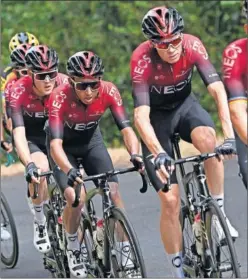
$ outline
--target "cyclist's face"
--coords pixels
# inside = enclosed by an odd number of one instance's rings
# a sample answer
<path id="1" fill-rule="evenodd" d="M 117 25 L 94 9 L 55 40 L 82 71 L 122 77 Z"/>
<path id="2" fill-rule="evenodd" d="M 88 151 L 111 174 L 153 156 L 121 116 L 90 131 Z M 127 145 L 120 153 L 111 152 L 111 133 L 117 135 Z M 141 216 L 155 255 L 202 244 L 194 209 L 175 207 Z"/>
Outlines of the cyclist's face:
<path id="1" fill-rule="evenodd" d="M 180 38 L 176 38 L 171 40 L 171 44 L 165 44 L 169 47 L 167 48 L 160 48 L 159 45 L 154 44 L 154 46 L 162 60 L 163 60 L 168 63 L 173 64 L 177 62 L 179 60 L 182 53 L 182 38 L 180 41 Z M 162 47 L 162 44 L 161 45 Z"/>
<path id="2" fill-rule="evenodd" d="M 56 74 L 54 74 L 54 71 L 46 71 L 48 72 L 43 72 L 33 73 L 31 72 L 32 77 L 33 75 L 34 87 L 37 91 L 38 90 L 39 95 L 44 96 L 51 94 L 55 86 L 56 80 Z M 44 80 L 43 78 L 43 74 L 46 76 Z"/>
<path id="3" fill-rule="evenodd" d="M 74 77 L 72 80 L 72 85 L 73 85 L 77 95 L 81 102 L 85 104 L 86 105 L 90 105 L 95 100 L 98 95 L 99 91 L 98 91 L 100 84 L 100 80 L 96 78 L 97 79 L 88 79 L 84 78 Z"/>

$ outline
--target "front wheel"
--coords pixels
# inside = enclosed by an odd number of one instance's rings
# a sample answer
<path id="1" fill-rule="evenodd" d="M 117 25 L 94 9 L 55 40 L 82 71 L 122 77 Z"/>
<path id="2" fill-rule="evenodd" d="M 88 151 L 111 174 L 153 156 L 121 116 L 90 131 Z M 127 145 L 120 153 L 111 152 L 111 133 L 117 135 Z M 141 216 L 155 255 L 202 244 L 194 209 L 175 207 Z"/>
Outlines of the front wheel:
<path id="1" fill-rule="evenodd" d="M 9 205 L 6 198 L 2 192 L 1 195 L 1 260 L 7 268 L 14 268 L 16 265 L 18 260 L 19 254 L 19 245 L 17 232 L 15 222 Z M 5 248 L 7 247 L 11 246 L 10 247 L 12 248 Z"/>
<path id="2" fill-rule="evenodd" d="M 211 199 L 208 203 L 207 208 L 204 214 L 206 218 L 204 218 L 209 247 L 205 247 L 209 249 L 210 254 L 206 256 L 211 256 L 214 267 L 207 273 L 213 278 L 224 278 L 222 277 L 231 278 L 239 278 L 241 277 L 239 265 L 233 241 L 231 236 L 223 214 L 216 201 Z"/>
<path id="3" fill-rule="evenodd" d="M 147 276 L 144 261 L 136 234 L 129 220 L 123 210 L 115 207 L 111 209 L 110 217 L 105 220 L 105 241 L 104 245 L 108 245 L 108 252 L 105 248 L 105 253 L 109 253 L 111 268 L 113 274 L 115 278 L 146 278 Z M 109 258 L 106 254 L 104 258 Z"/>

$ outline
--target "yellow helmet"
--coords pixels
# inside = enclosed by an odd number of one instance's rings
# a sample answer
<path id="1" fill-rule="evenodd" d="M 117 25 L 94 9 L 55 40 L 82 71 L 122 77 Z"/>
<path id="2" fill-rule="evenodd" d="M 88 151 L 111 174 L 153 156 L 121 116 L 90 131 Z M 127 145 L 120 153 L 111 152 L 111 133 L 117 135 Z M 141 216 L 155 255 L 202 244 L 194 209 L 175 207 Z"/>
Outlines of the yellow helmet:
<path id="1" fill-rule="evenodd" d="M 39 41 L 37 39 L 33 34 L 26 32 L 22 32 L 15 34 L 11 39 L 9 43 L 9 50 L 12 52 L 15 48 L 21 44 L 22 44 L 26 43 L 32 45 L 30 46 L 34 46 L 39 45 Z"/>

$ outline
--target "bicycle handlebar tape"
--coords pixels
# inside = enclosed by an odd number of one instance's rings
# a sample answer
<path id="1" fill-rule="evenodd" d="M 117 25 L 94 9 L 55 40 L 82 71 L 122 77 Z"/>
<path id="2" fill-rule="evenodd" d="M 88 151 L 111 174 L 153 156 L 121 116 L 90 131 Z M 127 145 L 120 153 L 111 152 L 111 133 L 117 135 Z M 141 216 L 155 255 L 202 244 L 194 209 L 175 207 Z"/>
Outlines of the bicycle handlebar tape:
<path id="1" fill-rule="evenodd" d="M 147 191 L 148 185 L 147 180 L 145 176 L 145 174 L 141 174 L 141 176 L 143 184 L 142 188 L 140 188 L 140 193 L 145 193 Z"/>
<path id="2" fill-rule="evenodd" d="M 164 186 L 162 190 L 162 191 L 166 193 L 171 189 L 171 185 L 170 176 L 169 177 L 167 180 L 167 182 Z"/>

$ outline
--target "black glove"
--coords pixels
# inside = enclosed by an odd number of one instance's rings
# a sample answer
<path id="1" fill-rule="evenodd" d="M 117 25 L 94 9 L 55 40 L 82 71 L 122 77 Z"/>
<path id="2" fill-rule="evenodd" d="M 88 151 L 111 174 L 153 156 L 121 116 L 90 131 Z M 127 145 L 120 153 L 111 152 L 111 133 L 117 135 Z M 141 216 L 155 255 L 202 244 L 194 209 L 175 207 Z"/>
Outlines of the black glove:
<path id="1" fill-rule="evenodd" d="M 132 154 L 130 160 L 133 164 L 134 166 L 137 170 L 141 170 L 144 166 L 144 164 L 143 159 L 141 162 L 135 159 L 140 158 L 142 159 L 142 156 L 137 154 Z"/>
<path id="2" fill-rule="evenodd" d="M 155 170 L 159 170 L 163 164 L 168 172 L 169 171 L 168 167 L 172 165 L 173 160 L 168 154 L 164 152 L 165 153 L 159 153 L 155 159 L 154 163 L 155 167 Z"/>
<path id="3" fill-rule="evenodd" d="M 236 142 L 234 138 L 228 138 L 230 139 L 225 139 L 224 143 L 219 146 L 215 148 L 215 152 L 219 155 L 228 155 L 237 154 L 236 146 Z"/>
<path id="4" fill-rule="evenodd" d="M 26 166 L 26 181 L 30 183 L 31 183 L 32 179 L 32 176 L 37 177 L 38 177 L 38 169 L 36 165 L 32 162 L 30 163 Z"/>
<path id="5" fill-rule="evenodd" d="M 82 175 L 79 169 L 71 168 L 67 174 L 68 178 L 68 182 L 67 182 L 69 186 L 73 187 L 74 186 L 74 182 L 75 182 L 79 183 L 76 180 L 77 177 L 81 179 L 82 179 Z"/>

